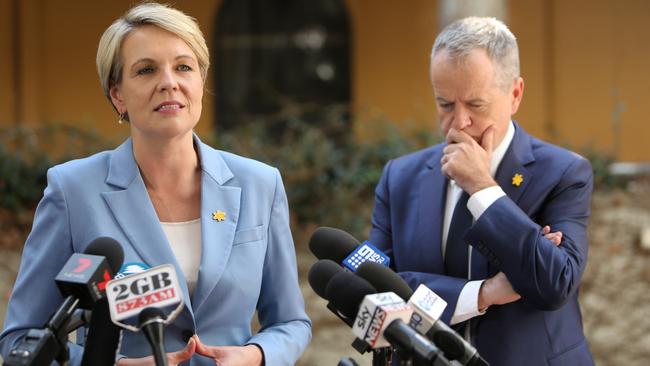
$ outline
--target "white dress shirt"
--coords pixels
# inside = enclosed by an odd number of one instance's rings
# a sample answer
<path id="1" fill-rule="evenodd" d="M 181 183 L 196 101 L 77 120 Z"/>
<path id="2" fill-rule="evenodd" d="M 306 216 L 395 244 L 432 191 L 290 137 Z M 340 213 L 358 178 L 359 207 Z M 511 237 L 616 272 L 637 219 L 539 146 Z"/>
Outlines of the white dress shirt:
<path id="1" fill-rule="evenodd" d="M 478 297 L 480 288 L 484 280 L 479 280 L 475 281 L 469 281 L 462 289 L 455 309 L 450 322 L 452 324 L 456 324 L 485 313 L 478 310 Z M 468 201 L 467 206 L 473 217 L 474 221 L 478 220 L 485 210 L 499 198 L 506 195 L 499 185 L 486 188 L 471 195 Z M 442 254 L 444 259 L 446 249 L 446 244 L 451 221 L 455 207 L 463 191 L 452 179 L 448 184 L 442 235 Z M 511 120 L 505 136 L 499 145 L 494 149 L 491 160 L 490 173 L 493 178 L 495 176 L 497 169 L 513 139 L 515 131 L 514 125 Z M 471 278 L 471 265 L 472 247 L 468 245 L 468 278 Z"/>

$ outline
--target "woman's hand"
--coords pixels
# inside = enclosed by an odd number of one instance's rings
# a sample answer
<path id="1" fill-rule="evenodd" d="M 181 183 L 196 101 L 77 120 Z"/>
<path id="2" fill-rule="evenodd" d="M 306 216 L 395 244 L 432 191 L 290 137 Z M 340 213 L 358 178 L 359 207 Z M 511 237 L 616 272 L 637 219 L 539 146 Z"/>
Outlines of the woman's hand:
<path id="1" fill-rule="evenodd" d="M 196 334 L 192 337 L 196 342 L 196 353 L 214 360 L 218 366 L 261 366 L 263 359 L 262 351 L 256 345 L 238 346 L 209 346 L 202 343 Z"/>
<path id="2" fill-rule="evenodd" d="M 188 360 L 195 354 L 197 346 L 196 340 L 193 338 L 191 338 L 185 348 L 178 351 L 174 352 L 167 353 L 167 360 L 169 366 L 176 366 L 182 362 Z M 142 358 L 124 358 L 119 360 L 117 364 L 119 366 L 154 366 L 155 364 L 153 356 L 150 356 Z"/>

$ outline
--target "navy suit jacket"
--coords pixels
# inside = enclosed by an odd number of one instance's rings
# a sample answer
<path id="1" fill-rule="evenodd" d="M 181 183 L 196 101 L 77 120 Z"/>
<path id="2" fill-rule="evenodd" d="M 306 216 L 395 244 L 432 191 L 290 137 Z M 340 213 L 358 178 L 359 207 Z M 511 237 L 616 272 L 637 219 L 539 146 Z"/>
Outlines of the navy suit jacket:
<path id="1" fill-rule="evenodd" d="M 287 198 L 278 170 L 256 161 L 213 149 L 203 143 L 195 136 L 202 171 L 201 186 L 201 230 L 202 250 L 198 282 L 191 298 L 185 281 L 181 280 L 185 307 L 176 320 L 165 328 L 166 351 L 175 351 L 184 347 L 190 335 L 196 333 L 206 345 L 240 345 L 254 342 L 263 348 L 266 365 L 293 365 L 308 344 L 311 334 L 311 323 L 304 310 L 304 304 L 298 283 L 295 254 L 289 223 Z M 63 300 L 53 279 L 73 253 L 81 253 L 94 238 L 105 236 L 113 237 L 122 245 L 125 255 L 124 263 L 141 262 L 153 266 L 170 263 L 175 266 L 180 279 L 184 277 L 162 229 L 133 156 L 132 143 L 130 139 L 116 149 L 53 167 L 48 172 L 48 184 L 35 215 L 33 227 L 24 248 L 20 269 L 9 304 L 3 333 L 0 338 L 4 356 L 29 328 L 40 328 Z M 120 353 L 130 357 L 139 357 L 152 354 L 143 334 L 125 331 Z M 83 350 L 80 346 L 71 345 L 72 364 L 78 364 Z M 191 365 L 214 365 L 213 361 L 196 354 L 191 361 Z M 251 320 L 256 310 L 262 329 L 256 334 L 252 334 Z M 224 221 L 214 221 L 211 214 L 219 209 L 227 215 Z"/>
<path id="2" fill-rule="evenodd" d="M 573 153 L 529 136 L 519 125 L 515 124 L 515 135 L 497 171 L 495 179 L 507 195 L 492 204 L 465 234 L 465 239 L 488 260 L 489 277 L 503 271 L 522 299 L 506 305 L 489 307 L 486 314 L 471 319 L 473 339 L 480 354 L 493 365 L 589 365 L 594 364 L 583 333 L 578 297 L 580 282 L 586 265 L 588 248 L 587 229 L 594 174 L 588 161 Z M 440 162 L 444 143 L 389 161 L 377 186 L 370 241 L 391 256 L 391 263 L 412 288 L 424 283 L 449 303 L 441 319 L 448 323 L 455 309 L 459 295 L 467 279 L 450 277 L 446 273 L 441 251 L 442 229 L 448 180 L 442 175 Z M 545 224 L 563 233 L 562 245 L 556 246 L 543 236 L 541 229 Z M 514 174 L 521 174 L 524 180 L 519 186 L 512 184 Z"/>

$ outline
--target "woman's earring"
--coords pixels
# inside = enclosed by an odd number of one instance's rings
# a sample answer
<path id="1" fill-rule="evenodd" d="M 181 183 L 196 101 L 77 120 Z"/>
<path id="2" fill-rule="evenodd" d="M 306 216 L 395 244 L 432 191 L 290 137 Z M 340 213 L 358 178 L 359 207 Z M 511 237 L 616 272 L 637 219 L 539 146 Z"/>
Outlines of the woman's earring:
<path id="1" fill-rule="evenodd" d="M 118 124 L 122 124 L 124 121 L 125 117 L 125 113 L 120 113 L 119 116 Z"/>

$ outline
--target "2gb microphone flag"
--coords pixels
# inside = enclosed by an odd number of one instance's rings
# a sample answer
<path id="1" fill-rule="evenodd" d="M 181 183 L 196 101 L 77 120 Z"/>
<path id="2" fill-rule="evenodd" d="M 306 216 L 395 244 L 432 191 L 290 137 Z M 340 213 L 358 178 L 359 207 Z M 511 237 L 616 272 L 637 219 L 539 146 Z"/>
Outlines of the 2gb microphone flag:
<path id="1" fill-rule="evenodd" d="M 144 309 L 148 307 L 153 307 L 162 308 L 171 305 L 175 305 L 182 301 L 182 294 L 174 267 L 170 264 L 165 264 L 148 270 L 118 279 L 113 280 L 109 282 L 106 291 L 110 306 L 111 318 L 115 321 L 120 321 L 137 315 Z"/>

